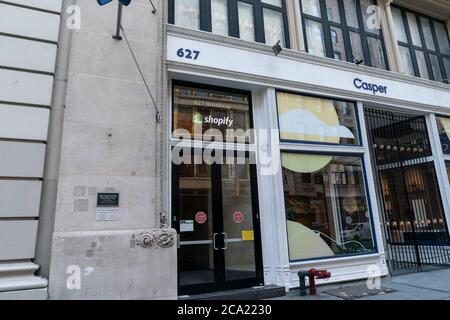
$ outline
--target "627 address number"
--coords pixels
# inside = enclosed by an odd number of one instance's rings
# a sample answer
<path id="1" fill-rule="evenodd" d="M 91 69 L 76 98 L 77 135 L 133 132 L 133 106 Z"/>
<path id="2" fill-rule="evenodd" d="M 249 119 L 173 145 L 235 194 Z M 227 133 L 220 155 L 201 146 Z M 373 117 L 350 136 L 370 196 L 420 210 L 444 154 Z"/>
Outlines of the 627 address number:
<path id="1" fill-rule="evenodd" d="M 197 60 L 200 54 L 200 51 L 188 49 L 180 48 L 177 52 L 177 56 L 181 58 Z"/>

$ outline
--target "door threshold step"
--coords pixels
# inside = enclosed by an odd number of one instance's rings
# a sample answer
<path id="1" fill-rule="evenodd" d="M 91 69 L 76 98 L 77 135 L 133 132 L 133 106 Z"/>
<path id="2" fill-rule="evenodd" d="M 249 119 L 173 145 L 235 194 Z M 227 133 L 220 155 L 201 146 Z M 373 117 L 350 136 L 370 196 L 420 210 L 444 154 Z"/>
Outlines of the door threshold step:
<path id="1" fill-rule="evenodd" d="M 178 297 L 179 300 L 260 300 L 286 296 L 286 291 L 285 287 L 271 286 L 261 286 L 259 287 L 255 287 L 242 289 L 223 291 L 192 295 L 187 295 Z"/>

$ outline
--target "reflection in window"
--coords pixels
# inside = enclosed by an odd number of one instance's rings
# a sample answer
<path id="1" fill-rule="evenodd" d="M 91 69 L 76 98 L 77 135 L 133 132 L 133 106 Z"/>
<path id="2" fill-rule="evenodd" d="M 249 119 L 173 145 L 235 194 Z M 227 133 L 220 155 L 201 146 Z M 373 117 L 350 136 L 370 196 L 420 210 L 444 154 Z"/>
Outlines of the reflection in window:
<path id="1" fill-rule="evenodd" d="M 282 47 L 290 48 L 287 19 L 286 4 L 286 0 L 169 0 L 169 23 L 175 24 L 188 28 L 211 32 L 224 36 L 228 36 L 240 38 L 249 41 L 254 41 L 262 43 L 266 43 L 272 46 L 279 40 Z"/>
<path id="2" fill-rule="evenodd" d="M 437 122 L 440 139 L 443 153 L 446 154 L 450 154 L 450 118 L 441 117 L 437 117 Z"/>
<path id="3" fill-rule="evenodd" d="M 450 83 L 450 57 L 449 59 L 445 58 L 443 59 L 444 63 L 444 66 L 446 73 L 447 76 L 445 80 L 448 82 L 446 83 Z"/>
<path id="4" fill-rule="evenodd" d="M 278 112 L 280 132 L 280 138 L 283 140 L 304 141 L 339 144 L 359 144 L 355 107 L 353 103 L 342 101 L 336 101 L 281 92 L 277 92 L 278 106 Z"/>
<path id="5" fill-rule="evenodd" d="M 441 22 L 433 21 L 440 50 L 442 53 L 450 55 L 450 46 L 449 39 L 445 25 Z"/>
<path id="6" fill-rule="evenodd" d="M 425 16 L 400 7 L 392 7 L 392 13 L 395 24 L 396 34 L 403 61 L 403 65 L 407 74 L 437 81 L 448 82 L 448 73 L 445 67 L 445 60 L 450 58 L 450 47 L 449 40 L 445 25 L 441 22 Z M 422 41 L 421 34 L 424 36 Z"/>
<path id="7" fill-rule="evenodd" d="M 368 37 L 367 39 L 370 52 L 372 66 L 381 69 L 386 69 L 386 64 L 384 56 L 383 47 L 381 42 L 382 41 L 377 38 L 373 37 Z"/>
<path id="8" fill-rule="evenodd" d="M 434 51 L 436 50 L 436 48 L 434 42 L 433 36 L 429 19 L 428 19 L 424 17 L 420 17 L 420 19 L 423 31 L 427 49 Z"/>
<path id="9" fill-rule="evenodd" d="M 361 39 L 359 33 L 354 32 L 350 32 L 350 40 L 352 51 L 355 63 L 357 61 L 364 60 L 364 55 L 363 48 L 361 43 Z"/>
<path id="10" fill-rule="evenodd" d="M 255 41 L 255 29 L 254 25 L 253 6 L 249 4 L 243 2 L 239 2 L 238 5 L 239 27 L 239 34 L 240 38 L 249 41 Z"/>
<path id="11" fill-rule="evenodd" d="M 303 12 L 310 15 L 317 17 L 321 17 L 320 2 L 320 0 L 302 0 L 302 4 Z"/>
<path id="12" fill-rule="evenodd" d="M 306 29 L 306 33 L 308 45 L 308 52 L 314 55 L 319 56 L 326 57 L 324 37 L 322 27 L 320 23 L 310 20 L 306 20 L 305 23 Z"/>
<path id="13" fill-rule="evenodd" d="M 334 58 L 338 60 L 346 60 L 346 55 L 345 48 L 342 31 L 340 28 L 335 27 L 331 27 L 332 42 L 334 53 Z"/>
<path id="14" fill-rule="evenodd" d="M 360 0 L 362 18 L 364 22 L 364 27 L 366 31 L 371 33 L 378 34 L 380 33 L 381 25 L 381 21 L 379 16 L 378 15 L 378 9 L 375 0 Z"/>
<path id="15" fill-rule="evenodd" d="M 196 139 L 209 138 L 206 134 L 207 130 L 212 129 L 222 134 L 222 139 L 225 140 L 231 137 L 232 132 L 226 130 L 239 130 L 243 133 L 250 128 L 249 96 L 247 94 L 233 93 L 178 85 L 174 85 L 173 92 L 173 130 L 176 130 L 174 134 L 175 138 L 181 138 L 181 130 L 190 133 Z M 249 142 L 249 137 L 244 138 L 241 134 L 241 139 L 234 142 Z"/>
<path id="16" fill-rule="evenodd" d="M 211 0 L 212 26 L 212 32 L 217 34 L 224 35 L 228 35 L 228 15 L 227 0 Z"/>
<path id="17" fill-rule="evenodd" d="M 419 50 L 416 50 L 416 55 L 419 69 L 420 75 L 422 78 L 429 79 L 429 76 L 425 59 L 425 57 L 423 52 Z"/>
<path id="18" fill-rule="evenodd" d="M 341 20 L 339 11 L 338 0 L 326 0 L 326 3 L 328 20 L 339 23 L 341 23 Z"/>
<path id="19" fill-rule="evenodd" d="M 374 244 L 362 168 L 362 162 L 360 158 L 339 156 L 290 153 L 282 153 L 283 179 L 289 246 L 290 261 L 324 257 L 337 256 L 349 254 L 366 254 L 374 251 Z"/>
<path id="20" fill-rule="evenodd" d="M 446 161 L 445 164 L 446 164 L 447 174 L 449 178 L 450 181 L 450 161 Z"/>
<path id="21" fill-rule="evenodd" d="M 355 28 L 359 28 L 359 26 L 356 8 L 356 0 L 344 0 L 345 16 L 346 14 L 347 26 Z"/>
<path id="22" fill-rule="evenodd" d="M 396 34 L 397 40 L 406 43 L 407 41 L 407 37 L 404 23 L 403 22 L 402 14 L 401 10 L 395 7 L 392 7 L 391 10 L 394 21 L 395 32 Z"/>
<path id="23" fill-rule="evenodd" d="M 399 47 L 402 59 L 403 65 L 407 74 L 414 76 L 416 74 L 415 73 L 411 57 L 410 51 L 408 47 L 401 46 Z"/>
<path id="24" fill-rule="evenodd" d="M 416 16 L 409 12 L 407 14 L 407 18 L 410 32 L 413 44 L 417 46 L 422 47 L 422 42 L 420 36 L 419 30 L 416 18 Z"/>
<path id="25" fill-rule="evenodd" d="M 280 41 L 281 47 L 286 47 L 284 30 L 283 17 L 282 13 L 274 10 L 263 8 L 264 15 L 265 35 L 266 44 L 273 45 Z"/>
<path id="26" fill-rule="evenodd" d="M 275 6 L 281 7 L 282 5 L 282 0 L 262 0 L 263 3 L 269 4 Z"/>
<path id="27" fill-rule="evenodd" d="M 180 26 L 193 29 L 200 29 L 200 0 L 175 0 L 175 23 Z"/>
<path id="28" fill-rule="evenodd" d="M 442 82 L 443 80 L 438 58 L 436 55 L 430 54 L 429 57 L 430 57 L 430 61 L 433 73 L 436 81 L 438 81 Z M 450 74 L 450 68 L 449 71 L 448 70 L 447 74 Z"/>
<path id="29" fill-rule="evenodd" d="M 302 0 L 302 14 L 305 25 L 304 31 L 308 53 L 320 56 L 324 56 L 350 62 L 354 62 L 363 63 L 370 66 L 382 69 L 387 69 L 387 60 L 386 60 L 382 35 L 380 31 L 381 26 L 378 22 L 376 15 L 378 11 L 373 0 Z M 321 13 L 321 8 L 327 11 Z"/>

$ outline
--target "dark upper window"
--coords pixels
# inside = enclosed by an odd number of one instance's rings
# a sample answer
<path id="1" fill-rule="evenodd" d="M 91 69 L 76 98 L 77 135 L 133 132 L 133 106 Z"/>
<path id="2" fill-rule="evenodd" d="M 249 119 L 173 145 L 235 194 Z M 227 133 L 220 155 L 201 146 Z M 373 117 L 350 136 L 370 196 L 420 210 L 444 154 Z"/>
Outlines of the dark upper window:
<path id="1" fill-rule="evenodd" d="M 309 53 L 320 56 L 333 58 L 350 62 L 360 62 L 366 65 L 382 69 L 388 69 L 386 54 L 381 27 L 375 0 L 300 0 L 306 48 Z"/>
<path id="2" fill-rule="evenodd" d="M 401 55 L 407 73 L 411 75 L 441 82 L 449 83 L 450 71 L 450 44 L 447 29 L 444 23 L 421 14 L 399 7 L 392 7 L 392 13 L 395 24 L 395 29 Z"/>
<path id="3" fill-rule="evenodd" d="M 173 24 L 188 28 L 212 32 L 218 34 L 235 37 L 250 41 L 254 41 L 274 45 L 279 41 L 283 47 L 290 48 L 289 39 L 286 6 L 286 0 L 169 0 L 169 22 Z"/>

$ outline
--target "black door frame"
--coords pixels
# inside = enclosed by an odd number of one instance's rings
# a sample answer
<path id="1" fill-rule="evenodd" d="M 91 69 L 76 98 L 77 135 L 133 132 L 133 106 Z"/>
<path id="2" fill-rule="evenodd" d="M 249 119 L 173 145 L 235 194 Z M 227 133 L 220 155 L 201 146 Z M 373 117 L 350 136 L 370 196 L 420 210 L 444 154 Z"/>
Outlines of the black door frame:
<path id="1" fill-rule="evenodd" d="M 264 284 L 264 279 L 262 255 L 262 248 L 260 222 L 259 205 L 257 182 L 257 169 L 255 164 L 249 164 L 250 174 L 250 180 L 254 238 L 254 248 L 256 276 L 252 278 L 227 281 L 225 278 L 225 262 L 223 214 L 222 183 L 222 177 L 221 164 L 211 164 L 212 193 L 213 227 L 213 233 L 218 235 L 220 247 L 219 251 L 213 249 L 214 273 L 214 283 L 208 283 L 184 286 L 180 286 L 179 275 L 180 277 L 180 252 L 181 246 L 178 244 L 177 262 L 178 295 L 185 295 L 237 289 L 250 287 Z M 172 227 L 176 229 L 179 237 L 179 191 L 179 178 L 178 165 L 172 164 Z M 246 157 L 249 158 L 249 152 L 246 152 Z M 237 151 L 234 152 L 236 157 Z"/>

